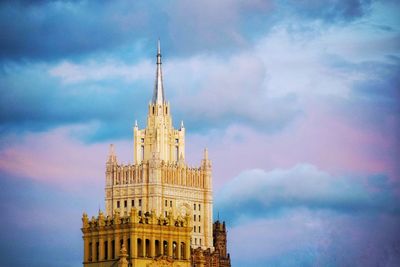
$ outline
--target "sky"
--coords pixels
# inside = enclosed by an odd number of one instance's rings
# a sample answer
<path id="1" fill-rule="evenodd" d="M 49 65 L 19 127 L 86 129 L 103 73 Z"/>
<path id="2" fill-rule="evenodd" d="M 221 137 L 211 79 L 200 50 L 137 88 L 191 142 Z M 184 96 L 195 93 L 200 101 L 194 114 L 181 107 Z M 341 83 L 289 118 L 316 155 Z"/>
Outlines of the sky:
<path id="1" fill-rule="evenodd" d="M 186 1 L 2 0 L 0 5 L 0 199 L 2 230 L 0 237 L 0 266 L 81 266 L 83 250 L 81 216 L 84 211 L 91 215 L 104 208 L 105 163 L 110 142 L 115 144 L 119 162 L 133 162 L 133 126 L 136 119 L 140 128 L 145 128 L 147 108 L 154 85 L 157 38 L 161 40 L 165 94 L 170 103 L 175 127 L 183 120 L 186 128 L 186 161 L 193 166 L 199 165 L 205 146 L 213 163 L 214 218 L 226 221 L 228 229 L 228 246 L 233 266 L 400 266 L 400 89 L 400 2 L 393 0 L 220 0 Z"/>

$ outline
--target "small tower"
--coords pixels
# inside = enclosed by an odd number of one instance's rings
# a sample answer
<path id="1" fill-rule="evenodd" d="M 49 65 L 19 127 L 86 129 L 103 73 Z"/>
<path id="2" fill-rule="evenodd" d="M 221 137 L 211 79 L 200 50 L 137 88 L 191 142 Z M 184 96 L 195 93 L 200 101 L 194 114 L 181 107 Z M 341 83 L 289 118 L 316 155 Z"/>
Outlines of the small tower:
<path id="1" fill-rule="evenodd" d="M 226 229 L 225 222 L 221 223 L 218 219 L 213 225 L 213 238 L 215 250 L 216 253 L 220 255 L 218 256 L 219 260 L 219 266 L 222 267 L 226 267 L 231 266 L 230 263 L 230 255 L 227 251 L 227 233 Z"/>

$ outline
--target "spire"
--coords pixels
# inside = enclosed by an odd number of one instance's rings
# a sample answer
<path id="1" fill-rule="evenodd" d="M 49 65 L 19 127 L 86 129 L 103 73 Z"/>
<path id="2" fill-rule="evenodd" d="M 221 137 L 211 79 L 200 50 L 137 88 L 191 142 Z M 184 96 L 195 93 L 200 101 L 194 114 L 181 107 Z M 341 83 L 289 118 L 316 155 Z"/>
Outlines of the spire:
<path id="1" fill-rule="evenodd" d="M 158 40 L 157 49 L 157 66 L 156 75 L 155 84 L 152 101 L 153 104 L 163 104 L 164 102 L 164 96 L 163 81 L 162 77 L 161 60 L 161 55 L 160 40 Z"/>
<path id="2" fill-rule="evenodd" d="M 116 162 L 117 158 L 116 160 L 115 149 L 114 144 L 110 144 L 109 153 L 108 163 L 109 162 Z"/>

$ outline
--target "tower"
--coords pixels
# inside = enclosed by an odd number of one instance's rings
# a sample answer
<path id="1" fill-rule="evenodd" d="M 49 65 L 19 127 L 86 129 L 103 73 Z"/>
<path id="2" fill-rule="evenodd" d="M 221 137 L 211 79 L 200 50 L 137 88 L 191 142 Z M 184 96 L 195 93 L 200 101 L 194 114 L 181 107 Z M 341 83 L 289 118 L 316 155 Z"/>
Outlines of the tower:
<path id="1" fill-rule="evenodd" d="M 208 155 L 208 150 L 204 149 L 203 159 L 198 167 L 188 166 L 185 161 L 185 128 L 182 121 L 178 129 L 173 126 L 170 105 L 165 96 L 163 81 L 160 43 L 158 40 L 156 60 L 156 74 L 153 95 L 148 105 L 146 128 L 140 129 L 136 121 L 133 128 L 133 152 L 134 162 L 126 165 L 119 163 L 114 146 L 110 145 L 109 153 L 106 161 L 105 184 L 105 215 L 100 210 L 97 217 L 93 216 L 90 220 L 85 212 L 82 218 L 82 228 L 84 243 L 84 266 L 115 266 L 118 261 L 118 266 L 183 266 L 199 265 L 193 261 L 195 252 L 200 253 L 205 265 L 210 266 L 222 252 L 220 246 L 218 251 L 214 251 L 212 215 L 213 200 L 212 191 L 212 165 Z M 219 234 L 216 239 L 220 240 Z"/>

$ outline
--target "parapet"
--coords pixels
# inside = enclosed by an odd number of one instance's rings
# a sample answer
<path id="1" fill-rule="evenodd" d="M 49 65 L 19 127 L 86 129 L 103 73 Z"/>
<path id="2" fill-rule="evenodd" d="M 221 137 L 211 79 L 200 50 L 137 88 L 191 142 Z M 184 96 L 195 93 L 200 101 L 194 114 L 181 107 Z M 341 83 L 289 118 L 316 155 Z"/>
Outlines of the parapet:
<path id="1" fill-rule="evenodd" d="M 121 216 L 119 209 L 116 209 L 113 216 L 109 216 L 105 217 L 102 211 L 99 211 L 97 219 L 94 215 L 90 220 L 87 214 L 83 212 L 82 221 L 82 231 L 87 231 L 100 230 L 104 228 L 114 228 L 126 225 L 140 224 L 147 225 L 171 226 L 176 227 L 192 227 L 191 223 L 191 216 L 187 215 L 185 217 L 179 216 L 173 217 L 170 212 L 166 217 L 162 215 L 158 216 L 157 217 L 154 211 L 142 213 L 139 213 L 136 208 L 132 208 L 130 214 L 125 216 Z"/>

